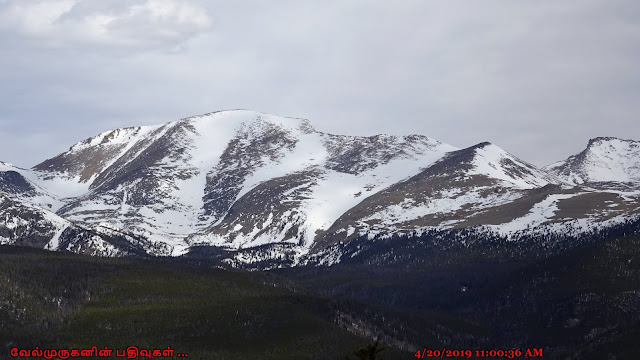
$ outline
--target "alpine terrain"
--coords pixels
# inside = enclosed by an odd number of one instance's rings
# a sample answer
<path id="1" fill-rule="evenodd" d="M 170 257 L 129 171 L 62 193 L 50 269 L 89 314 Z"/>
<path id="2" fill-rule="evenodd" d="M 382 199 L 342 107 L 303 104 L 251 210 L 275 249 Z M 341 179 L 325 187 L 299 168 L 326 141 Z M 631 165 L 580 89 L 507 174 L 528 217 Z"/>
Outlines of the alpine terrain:
<path id="1" fill-rule="evenodd" d="M 359 237 L 375 238 L 463 229 L 500 236 L 509 241 L 517 241 L 525 235 L 544 232 L 577 234 L 610 227 L 638 216 L 640 205 L 640 142 L 610 138 L 592 138 L 583 152 L 541 169 L 511 155 L 494 144 L 484 143 L 461 149 L 421 135 L 393 136 L 343 136 L 319 132 L 306 120 L 239 110 L 215 112 L 155 126 L 122 128 L 106 132 L 72 145 L 69 150 L 28 169 L 0 162 L 0 243 L 105 256 L 144 255 L 180 255 L 212 246 L 224 252 L 228 262 L 237 265 L 268 261 L 277 266 L 340 262 L 339 247 Z"/>

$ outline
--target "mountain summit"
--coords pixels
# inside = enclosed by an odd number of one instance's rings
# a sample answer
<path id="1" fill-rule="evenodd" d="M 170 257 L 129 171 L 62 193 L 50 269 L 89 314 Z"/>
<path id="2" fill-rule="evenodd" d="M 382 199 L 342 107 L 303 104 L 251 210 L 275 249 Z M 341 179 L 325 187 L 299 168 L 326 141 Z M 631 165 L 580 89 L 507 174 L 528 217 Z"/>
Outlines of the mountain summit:
<path id="1" fill-rule="evenodd" d="M 547 166 L 545 170 L 556 175 L 566 181 L 575 184 L 582 184 L 602 182 L 640 182 L 640 141 L 626 140 L 610 137 L 599 137 L 590 140 L 586 149 L 578 154 L 571 156 L 567 159 Z"/>

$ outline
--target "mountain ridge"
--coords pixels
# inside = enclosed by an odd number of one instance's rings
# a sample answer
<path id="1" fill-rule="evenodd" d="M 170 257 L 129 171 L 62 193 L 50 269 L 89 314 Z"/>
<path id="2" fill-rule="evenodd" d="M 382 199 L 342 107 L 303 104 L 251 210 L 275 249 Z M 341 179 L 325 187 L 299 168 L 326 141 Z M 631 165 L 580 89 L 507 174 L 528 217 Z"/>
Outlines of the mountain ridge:
<path id="1" fill-rule="evenodd" d="M 490 225 L 498 232 L 514 232 L 533 226 L 552 225 L 570 219 L 596 224 L 615 218 L 623 219 L 638 213 L 640 187 L 632 184 L 640 175 L 637 164 L 633 160 L 638 142 L 605 137 L 591 139 L 583 152 L 543 168 L 538 168 L 485 141 L 462 150 L 423 135 L 404 135 L 345 136 L 318 132 L 307 119 L 283 117 L 245 110 L 214 112 L 185 118 L 164 124 L 110 130 L 72 145 L 69 150 L 26 170 L 0 162 L 0 191 L 13 201 L 6 209 L 19 207 L 19 203 L 48 210 L 71 224 L 99 234 L 98 227 L 122 230 L 148 240 L 142 248 L 157 249 L 163 254 L 182 255 L 194 246 L 213 245 L 233 250 L 280 243 L 292 244 L 297 257 L 364 235 L 406 233 L 434 228 L 459 228 Z M 590 180 L 606 180 L 606 168 L 600 160 L 603 154 L 609 157 L 618 156 L 622 174 L 615 172 L 606 186 Z M 634 181 L 623 184 L 619 180 L 628 178 Z M 115 246 L 105 253 L 117 253 Z"/>

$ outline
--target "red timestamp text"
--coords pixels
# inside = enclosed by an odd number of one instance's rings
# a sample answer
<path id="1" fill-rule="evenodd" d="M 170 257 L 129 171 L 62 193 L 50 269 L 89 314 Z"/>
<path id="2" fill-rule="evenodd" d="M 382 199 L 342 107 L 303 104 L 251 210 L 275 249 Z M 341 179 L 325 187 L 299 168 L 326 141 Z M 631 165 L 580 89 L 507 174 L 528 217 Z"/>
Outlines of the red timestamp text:
<path id="1" fill-rule="evenodd" d="M 447 349 L 446 347 L 441 349 L 431 349 L 427 348 L 419 349 L 415 352 L 414 357 L 419 359 L 432 358 L 464 358 L 468 359 L 473 358 L 500 358 L 511 359 L 524 357 L 531 358 L 544 357 L 544 348 L 529 348 L 523 349 L 519 348 L 513 349 Z"/>

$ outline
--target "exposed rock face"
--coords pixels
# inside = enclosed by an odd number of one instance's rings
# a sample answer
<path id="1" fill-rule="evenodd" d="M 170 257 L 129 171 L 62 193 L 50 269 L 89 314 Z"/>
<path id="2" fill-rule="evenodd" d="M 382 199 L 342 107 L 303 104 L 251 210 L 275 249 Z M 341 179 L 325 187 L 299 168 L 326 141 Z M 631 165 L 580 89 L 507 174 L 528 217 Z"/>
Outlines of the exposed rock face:
<path id="1" fill-rule="evenodd" d="M 25 178 L 19 173 L 10 169 L 9 171 L 0 171 L 0 191 L 7 193 L 18 194 L 27 194 L 34 195 L 36 192 L 36 190 L 29 181 Z"/>
<path id="2" fill-rule="evenodd" d="M 34 207 L 12 198 L 0 192 L 0 242 L 4 244 L 10 244 L 35 247 L 44 248 L 51 242 L 55 242 L 56 236 L 69 225 L 68 222 L 56 215 L 45 210 Z"/>

